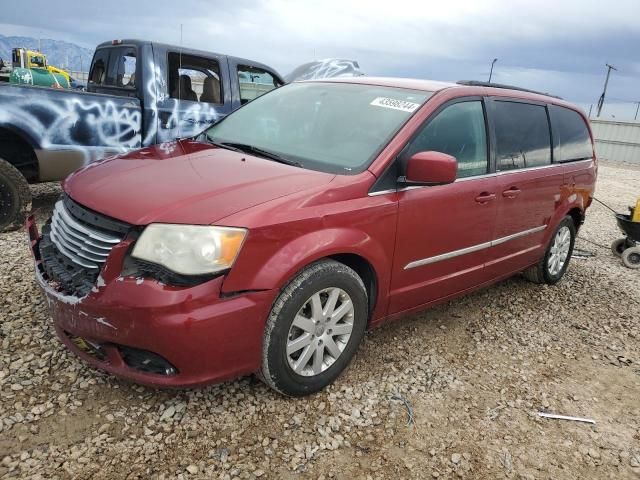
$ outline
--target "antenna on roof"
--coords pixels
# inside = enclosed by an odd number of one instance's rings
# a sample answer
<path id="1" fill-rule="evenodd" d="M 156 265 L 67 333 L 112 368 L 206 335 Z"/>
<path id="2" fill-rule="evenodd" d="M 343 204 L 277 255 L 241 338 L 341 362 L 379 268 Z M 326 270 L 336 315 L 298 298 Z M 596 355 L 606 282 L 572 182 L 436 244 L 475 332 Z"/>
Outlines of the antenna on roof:
<path id="1" fill-rule="evenodd" d="M 178 102 L 182 98 L 181 93 L 181 84 L 182 84 L 181 80 L 182 58 L 183 33 L 183 25 L 181 22 L 180 27 L 180 33 L 179 56 L 179 60 L 178 79 L 177 77 L 178 85 Z M 178 118 L 178 138 L 182 137 L 181 136 L 181 123 Z"/>

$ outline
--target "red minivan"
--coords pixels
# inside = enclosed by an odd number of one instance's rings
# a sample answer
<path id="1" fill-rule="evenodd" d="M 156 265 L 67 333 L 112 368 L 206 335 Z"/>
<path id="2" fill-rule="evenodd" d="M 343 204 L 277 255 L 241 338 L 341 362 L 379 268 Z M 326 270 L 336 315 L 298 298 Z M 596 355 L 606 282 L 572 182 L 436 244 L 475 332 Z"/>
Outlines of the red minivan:
<path id="1" fill-rule="evenodd" d="M 144 149 L 89 165 L 69 177 L 52 216 L 39 235 L 32 218 L 27 223 L 36 266 L 36 276 L 46 296 L 57 333 L 66 346 L 93 366 L 140 383 L 162 386 L 194 386 L 256 373 L 271 387 L 290 396 L 313 393 L 331 382 L 348 366 L 367 328 L 467 293 L 521 272 L 535 283 L 555 284 L 564 276 L 577 233 L 593 195 L 597 167 L 589 124 L 581 110 L 557 98 L 516 88 L 473 82 L 454 84 L 416 80 L 361 77 L 292 83 L 255 99 L 196 137 Z"/>

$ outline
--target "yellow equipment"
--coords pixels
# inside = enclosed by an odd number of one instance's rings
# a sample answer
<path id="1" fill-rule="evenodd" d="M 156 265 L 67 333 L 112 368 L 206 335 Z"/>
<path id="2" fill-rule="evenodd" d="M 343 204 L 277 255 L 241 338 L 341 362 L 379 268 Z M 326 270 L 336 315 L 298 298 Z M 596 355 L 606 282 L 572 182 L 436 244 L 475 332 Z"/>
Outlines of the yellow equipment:
<path id="1" fill-rule="evenodd" d="M 51 73 L 59 74 L 64 76 L 68 82 L 70 78 L 70 74 L 63 70 L 48 64 L 47 56 L 41 52 L 28 50 L 24 48 L 14 48 L 12 51 L 12 62 L 14 68 L 39 69 L 44 69 Z"/>
<path id="2" fill-rule="evenodd" d="M 632 221 L 633 222 L 640 222 L 640 198 L 639 198 L 636 203 L 635 208 L 633 208 Z"/>

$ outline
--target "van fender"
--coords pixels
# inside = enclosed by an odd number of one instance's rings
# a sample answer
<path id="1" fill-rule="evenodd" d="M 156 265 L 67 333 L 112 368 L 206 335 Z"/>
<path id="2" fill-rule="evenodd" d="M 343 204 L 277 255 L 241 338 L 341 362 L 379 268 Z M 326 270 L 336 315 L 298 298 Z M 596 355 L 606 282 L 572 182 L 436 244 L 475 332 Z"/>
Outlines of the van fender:
<path id="1" fill-rule="evenodd" d="M 251 290 L 282 289 L 298 272 L 311 263 L 330 256 L 342 254 L 355 254 L 365 259 L 372 266 L 377 278 L 378 292 L 377 299 L 387 298 L 384 292 L 388 291 L 392 257 L 383 247 L 380 243 L 365 232 L 354 228 L 329 228 L 308 233 L 292 239 L 272 254 L 260 268 L 255 269 L 255 263 L 250 261 L 243 264 L 236 264 L 231 270 L 222 287 L 223 293 L 228 293 Z"/>
<path id="2" fill-rule="evenodd" d="M 568 195 L 563 195 L 561 200 L 554 213 L 549 220 L 548 227 L 545 232 L 543 245 L 545 250 L 557 226 L 565 216 L 569 215 L 572 210 L 576 209 L 580 211 L 580 215 L 583 216 L 586 209 L 586 202 L 585 197 L 577 192 L 573 191 L 568 193 Z"/>

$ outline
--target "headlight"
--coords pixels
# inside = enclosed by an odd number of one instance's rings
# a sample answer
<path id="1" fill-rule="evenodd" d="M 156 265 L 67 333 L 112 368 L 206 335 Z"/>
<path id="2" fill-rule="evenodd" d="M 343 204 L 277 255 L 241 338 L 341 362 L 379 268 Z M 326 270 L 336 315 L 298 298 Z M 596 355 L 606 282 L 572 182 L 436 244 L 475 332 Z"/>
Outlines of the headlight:
<path id="1" fill-rule="evenodd" d="M 132 253 L 133 257 L 161 265 L 174 272 L 185 275 L 195 275 L 210 274 L 230 268 L 233 264 L 239 252 L 247 233 L 246 229 L 226 227 L 167 224 L 151 224 L 146 227 L 136 243 Z"/>

